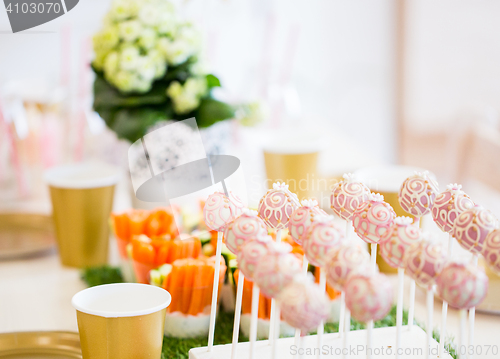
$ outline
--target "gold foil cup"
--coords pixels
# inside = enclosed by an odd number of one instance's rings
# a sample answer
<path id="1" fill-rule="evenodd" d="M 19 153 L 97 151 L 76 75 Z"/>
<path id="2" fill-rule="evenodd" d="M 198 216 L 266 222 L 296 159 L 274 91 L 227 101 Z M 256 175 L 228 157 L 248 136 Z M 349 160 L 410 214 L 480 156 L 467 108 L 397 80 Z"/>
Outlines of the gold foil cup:
<path id="1" fill-rule="evenodd" d="M 387 165 L 383 166 L 373 166 L 360 169 L 354 173 L 356 179 L 363 183 L 373 192 L 383 195 L 385 201 L 392 206 L 397 216 L 405 216 L 413 218 L 413 216 L 406 212 L 399 204 L 398 196 L 400 188 L 406 178 L 415 174 L 415 172 L 422 172 L 426 169 L 408 166 Z M 397 268 L 390 267 L 380 255 L 379 251 L 377 251 L 377 263 L 381 272 L 390 273 L 397 273 Z M 436 178 L 431 172 L 430 177 Z"/>
<path id="2" fill-rule="evenodd" d="M 276 182 L 284 182 L 289 185 L 289 190 L 297 194 L 299 200 L 314 197 L 319 193 L 318 162 L 319 153 L 326 147 L 326 141 L 320 133 L 312 132 L 307 129 L 303 130 L 299 129 L 287 130 L 280 131 L 279 135 L 273 133 L 267 144 L 264 147 L 264 157 L 267 179 L 267 187 L 272 189 L 272 184 Z"/>
<path id="3" fill-rule="evenodd" d="M 171 301 L 171 295 L 162 288 L 150 285 L 133 283 L 122 283 L 98 286 L 86 289 L 76 294 L 71 301 L 77 312 L 77 316 L 83 359 L 146 359 L 160 359 L 161 357 L 166 310 Z"/>
<path id="4" fill-rule="evenodd" d="M 53 210 L 53 215 L 60 258 L 63 265 L 81 268 L 106 264 L 108 257 L 109 229 L 108 219 L 112 208 L 115 185 L 119 178 L 118 172 L 114 167 L 100 163 L 87 163 L 82 164 L 63 166 L 50 169 L 45 173 L 45 179 L 49 186 Z"/>

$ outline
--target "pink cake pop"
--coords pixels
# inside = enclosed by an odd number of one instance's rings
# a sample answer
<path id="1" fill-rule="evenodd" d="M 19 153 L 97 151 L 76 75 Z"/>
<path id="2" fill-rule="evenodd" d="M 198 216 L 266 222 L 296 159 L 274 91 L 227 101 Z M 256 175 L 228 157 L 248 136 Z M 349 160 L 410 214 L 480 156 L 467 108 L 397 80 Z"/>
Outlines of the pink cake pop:
<path id="1" fill-rule="evenodd" d="M 427 288 L 432 286 L 435 282 L 437 277 L 441 272 L 447 260 L 442 244 L 424 239 L 412 245 L 406 252 L 404 259 L 406 272 L 421 286 Z"/>
<path id="2" fill-rule="evenodd" d="M 316 217 L 316 221 L 312 223 L 302 244 L 305 255 L 308 261 L 315 266 L 324 267 L 328 258 L 328 254 L 334 247 L 339 245 L 341 241 L 345 238 L 345 234 L 343 230 L 338 227 L 333 221 L 333 216 L 324 216 Z"/>
<path id="3" fill-rule="evenodd" d="M 206 226 L 210 229 L 221 233 L 229 223 L 241 215 L 244 205 L 240 199 L 229 190 L 229 198 L 224 193 L 216 192 L 208 197 L 203 210 L 204 218 Z"/>
<path id="4" fill-rule="evenodd" d="M 337 183 L 332 189 L 331 202 L 331 207 L 334 212 L 343 219 L 347 220 L 351 220 L 354 211 L 364 202 L 368 200 L 368 196 L 370 193 L 369 189 L 363 184 L 354 180 L 354 176 L 351 173 L 343 175 L 344 180 Z"/>
<path id="5" fill-rule="evenodd" d="M 449 184 L 446 190 L 437 196 L 432 207 L 432 216 L 436 224 L 445 232 L 451 232 L 455 222 L 459 215 L 464 211 L 473 207 L 474 205 L 473 201 L 461 189 L 462 186 L 457 184 Z"/>
<path id="6" fill-rule="evenodd" d="M 238 267 L 244 275 L 246 280 L 253 281 L 255 270 L 258 263 L 262 257 L 266 256 L 269 252 L 274 250 L 272 239 L 269 235 L 264 237 L 259 237 L 248 241 L 243 244 L 240 248 L 237 255 Z"/>
<path id="7" fill-rule="evenodd" d="M 491 270 L 500 276 L 500 229 L 496 229 L 489 233 L 485 240 L 482 253 L 484 257 L 486 262 Z"/>
<path id="8" fill-rule="evenodd" d="M 462 261 L 453 261 L 448 262 L 437 279 L 437 294 L 451 306 L 458 309 L 467 309 L 478 306 L 485 298 L 488 290 L 488 278 L 483 271 L 476 266 Z"/>
<path id="9" fill-rule="evenodd" d="M 224 232 L 225 244 L 232 253 L 237 254 L 241 246 L 247 241 L 268 235 L 266 226 L 262 220 L 258 217 L 257 212 L 247 209 L 243 209 L 242 215 L 234 220 L 234 221 L 228 224 Z"/>
<path id="10" fill-rule="evenodd" d="M 371 193 L 368 200 L 360 205 L 353 214 L 352 219 L 355 232 L 367 243 L 381 243 L 390 238 L 392 228 L 396 215 L 392 207 L 388 203 L 384 202 L 384 197 L 379 194 Z"/>
<path id="11" fill-rule="evenodd" d="M 326 275 L 328 284 L 337 290 L 342 291 L 349 276 L 359 271 L 364 272 L 372 271 L 369 263 L 370 257 L 367 251 L 360 246 L 347 242 L 342 242 L 331 251 L 326 262 Z"/>
<path id="12" fill-rule="evenodd" d="M 386 241 L 380 244 L 380 254 L 385 261 L 392 267 L 397 268 L 397 267 L 404 268 L 404 255 L 408 248 L 415 243 L 421 240 L 421 232 L 417 225 L 412 224 L 414 219 L 408 217 L 397 217 L 394 222 L 395 222 L 393 227 L 391 237 Z"/>
<path id="13" fill-rule="evenodd" d="M 329 312 L 329 301 L 324 291 L 319 286 L 313 282 L 311 277 L 298 275 L 294 281 L 282 290 L 278 297 L 279 304 L 281 309 L 281 314 L 284 320 L 293 327 L 301 330 L 304 334 L 318 327 L 319 324 L 327 319 Z"/>
<path id="14" fill-rule="evenodd" d="M 371 320 L 375 321 L 384 318 L 388 313 L 392 307 L 393 295 L 393 288 L 391 282 L 385 275 L 378 273 L 362 273 L 358 272 L 349 278 L 345 285 L 345 291 L 346 305 L 349 309 L 353 318 L 361 322 L 367 322 Z"/>
<path id="15" fill-rule="evenodd" d="M 415 172 L 415 175 L 408 177 L 401 186 L 398 198 L 401 206 L 406 212 L 417 217 L 423 216 L 429 213 L 439 190 L 438 185 L 429 175 L 428 170 L 423 172 Z"/>
<path id="16" fill-rule="evenodd" d="M 279 182 L 273 184 L 273 189 L 270 190 L 261 198 L 258 209 L 259 216 L 263 219 L 267 226 L 278 230 L 286 228 L 290 218 L 295 209 L 299 207 L 299 203 L 296 194 L 292 193 L 288 189 L 288 185 Z"/>
<path id="17" fill-rule="evenodd" d="M 291 236 L 297 244 L 302 245 L 302 242 L 306 235 L 309 228 L 314 220 L 315 216 L 327 215 L 326 212 L 319 208 L 316 200 L 302 200 L 301 202 L 302 206 L 296 209 L 292 214 L 289 221 L 288 226 L 289 231 Z"/>
<path id="18" fill-rule="evenodd" d="M 286 286 L 292 282 L 294 277 L 301 272 L 301 262 L 295 255 L 291 253 L 292 247 L 286 243 L 277 243 L 272 247 L 275 249 L 270 251 L 265 255 L 261 257 L 256 266 L 254 274 L 255 283 L 259 286 L 262 294 L 270 298 L 275 298 Z"/>
<path id="19" fill-rule="evenodd" d="M 461 246 L 465 249 L 475 254 L 481 253 L 483 248 L 483 244 L 488 234 L 498 226 L 498 222 L 492 213 L 481 206 L 477 205 L 462 212 L 456 220 L 453 229 L 453 235 Z"/>

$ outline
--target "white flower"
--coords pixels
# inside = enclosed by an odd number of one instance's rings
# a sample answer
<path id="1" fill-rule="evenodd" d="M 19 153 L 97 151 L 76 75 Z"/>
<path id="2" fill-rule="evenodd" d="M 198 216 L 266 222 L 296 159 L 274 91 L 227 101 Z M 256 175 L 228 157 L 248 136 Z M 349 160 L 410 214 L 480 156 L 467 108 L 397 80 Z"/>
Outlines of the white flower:
<path id="1" fill-rule="evenodd" d="M 156 67 L 155 64 L 152 59 L 147 56 L 141 56 L 138 61 L 138 65 L 137 70 L 138 74 L 141 79 L 146 80 L 150 82 L 154 79 L 156 71 Z"/>
<path id="2" fill-rule="evenodd" d="M 106 57 L 104 64 L 104 71 L 106 75 L 107 76 L 111 76 L 115 74 L 119 69 L 119 57 L 118 52 L 114 51 L 109 53 Z"/>
<path id="3" fill-rule="evenodd" d="M 184 114 L 190 112 L 198 107 L 200 103 L 200 99 L 206 92 L 207 87 L 205 78 L 190 78 L 185 82 L 184 86 L 176 81 L 172 82 L 167 91 L 167 95 L 171 98 L 175 112 L 179 114 Z"/>
<path id="4" fill-rule="evenodd" d="M 177 28 L 178 28 L 178 20 L 175 15 L 174 13 L 168 12 L 164 12 L 160 14 L 159 13 L 157 28 L 158 33 L 162 35 L 166 35 L 175 36 Z"/>
<path id="5" fill-rule="evenodd" d="M 156 44 L 157 37 L 156 33 L 153 29 L 149 28 L 143 28 L 141 33 L 139 37 L 139 45 L 143 47 L 143 48 L 147 50 L 153 48 Z"/>
<path id="6" fill-rule="evenodd" d="M 190 56 L 194 54 L 192 47 L 186 42 L 181 40 L 175 40 L 173 41 L 165 37 L 163 37 L 158 41 L 159 49 L 163 54 L 168 63 L 175 66 L 185 62 Z"/>
<path id="7" fill-rule="evenodd" d="M 132 72 L 126 71 L 119 71 L 116 75 L 112 77 L 112 81 L 115 86 L 120 90 L 124 92 L 128 92 L 133 90 L 137 80 L 136 74 Z"/>
<path id="8" fill-rule="evenodd" d="M 151 60 L 154 64 L 155 68 L 155 79 L 161 78 L 165 75 L 167 68 L 167 64 L 163 56 L 160 51 L 159 51 L 155 49 L 149 51 L 148 55 Z"/>
<path id="9" fill-rule="evenodd" d="M 139 19 L 141 23 L 147 26 L 156 26 L 159 24 L 161 17 L 160 18 L 161 13 L 158 8 L 153 5 L 149 4 L 150 5 L 144 5 L 140 10 L 138 15 L 138 19 Z"/>
<path id="10" fill-rule="evenodd" d="M 105 51 L 109 50 L 113 48 L 118 44 L 119 40 L 118 28 L 113 25 L 106 27 L 95 35 L 94 34 L 93 40 L 93 44 L 95 52 L 99 50 Z"/>
<path id="11" fill-rule="evenodd" d="M 134 90 L 138 92 L 143 93 L 150 91 L 152 86 L 152 81 L 147 79 L 142 78 L 138 77 L 140 78 L 136 78 L 133 88 Z"/>
<path id="12" fill-rule="evenodd" d="M 207 83 L 205 78 L 198 78 L 192 77 L 188 79 L 184 85 L 184 91 L 190 96 L 194 96 L 201 97 L 206 94 L 207 88 Z"/>
<path id="13" fill-rule="evenodd" d="M 119 30 L 120 36 L 124 41 L 132 42 L 134 41 L 141 35 L 142 31 L 142 27 L 140 23 L 136 20 L 129 20 L 131 21 L 126 21 L 122 22 L 117 26 L 119 26 Z"/>
<path id="14" fill-rule="evenodd" d="M 113 0 L 111 9 L 110 14 L 112 18 L 116 21 L 121 21 L 133 17 L 137 15 L 139 9 L 139 5 L 137 0 Z"/>
<path id="15" fill-rule="evenodd" d="M 140 58 L 139 52 L 137 48 L 132 46 L 128 46 L 123 48 L 120 55 L 120 67 L 125 70 L 132 70 L 136 69 L 139 63 L 139 56 Z"/>

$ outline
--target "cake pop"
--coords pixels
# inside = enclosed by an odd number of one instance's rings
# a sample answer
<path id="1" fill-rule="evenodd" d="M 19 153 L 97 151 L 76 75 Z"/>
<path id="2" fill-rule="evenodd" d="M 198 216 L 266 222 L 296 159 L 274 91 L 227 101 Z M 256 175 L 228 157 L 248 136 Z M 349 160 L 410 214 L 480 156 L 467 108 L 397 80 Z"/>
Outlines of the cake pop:
<path id="1" fill-rule="evenodd" d="M 462 261 L 452 261 L 447 263 L 440 274 L 437 279 L 437 294 L 451 306 L 458 309 L 467 309 L 478 306 L 485 298 L 488 290 L 488 278 L 483 271 L 476 266 Z"/>
<path id="2" fill-rule="evenodd" d="M 408 248 L 415 243 L 421 240 L 421 232 L 418 226 L 414 225 L 411 217 L 397 217 L 394 222 L 391 237 L 386 241 L 380 244 L 380 254 L 385 261 L 392 267 L 397 268 L 404 268 L 404 255 Z"/>
<path id="3" fill-rule="evenodd" d="M 273 189 L 269 190 L 261 199 L 258 208 L 258 213 L 268 227 L 280 230 L 286 228 L 287 225 L 292 214 L 300 205 L 296 195 L 288 190 L 288 185 L 279 182 L 273 184 Z"/>
<path id="4" fill-rule="evenodd" d="M 386 316 L 392 307 L 393 293 L 393 288 L 391 282 L 385 275 L 378 273 L 361 273 L 359 272 L 350 276 L 345 285 L 345 290 L 346 306 L 351 312 L 352 317 L 358 321 L 364 322 L 380 320 Z"/>
<path id="5" fill-rule="evenodd" d="M 265 255 L 261 257 L 256 266 L 254 273 L 254 278 L 255 282 L 260 288 L 262 294 L 270 298 L 274 298 L 289 284 L 293 281 L 294 276 L 301 272 L 301 261 L 294 254 L 290 253 L 292 248 L 289 244 L 283 243 L 277 243 L 273 245 L 273 250 L 270 251 Z"/>
<path id="6" fill-rule="evenodd" d="M 481 206 L 475 204 L 475 206 L 462 212 L 456 220 L 452 231 L 459 244 L 465 249 L 475 254 L 481 253 L 483 248 L 483 244 L 488 234 L 498 226 L 498 222 L 492 213 Z"/>
<path id="7" fill-rule="evenodd" d="M 415 175 L 408 177 L 401 186 L 398 198 L 401 206 L 406 212 L 417 217 L 423 216 L 429 213 L 439 190 L 438 185 L 429 175 L 428 170 L 423 172 L 415 172 Z"/>
<path id="8" fill-rule="evenodd" d="M 257 265 L 261 258 L 268 254 L 270 251 L 274 250 L 272 239 L 269 235 L 264 237 L 259 237 L 252 240 L 247 241 L 241 246 L 239 251 L 237 255 L 238 267 L 244 275 L 247 280 L 253 281 L 255 269 Z"/>
<path id="9" fill-rule="evenodd" d="M 259 238 L 263 236 L 267 236 L 267 229 L 264 223 L 260 217 L 258 217 L 257 212 L 247 209 L 243 209 L 242 215 L 226 226 L 224 233 L 225 244 L 230 251 L 235 254 L 238 254 L 241 246 L 246 242 L 253 239 Z"/>
<path id="10" fill-rule="evenodd" d="M 379 194 L 371 193 L 368 200 L 360 205 L 353 214 L 352 218 L 354 230 L 362 239 L 368 243 L 381 243 L 390 238 L 392 226 L 393 226 L 396 215 L 392 207 L 388 203 L 384 202 L 384 197 Z"/>
<path id="11" fill-rule="evenodd" d="M 293 239 L 297 244 L 302 245 L 302 242 L 306 235 L 309 228 L 314 220 L 315 216 L 327 215 L 326 212 L 319 208 L 316 200 L 302 200 L 301 202 L 302 206 L 296 209 L 292 214 L 288 223 L 288 227 L 290 234 Z"/>
<path id="12" fill-rule="evenodd" d="M 331 202 L 331 208 L 340 218 L 347 220 L 351 220 L 353 213 L 363 202 L 367 201 L 370 193 L 369 189 L 363 184 L 354 180 L 354 176 L 351 173 L 343 175 L 344 180 L 337 183 L 332 189 Z"/>
<path id="13" fill-rule="evenodd" d="M 409 247 L 404 257 L 405 268 L 410 277 L 416 281 L 416 283 L 426 288 L 430 288 L 435 282 L 437 277 L 441 272 L 447 260 L 444 250 L 441 244 L 429 240 L 425 238 Z"/>
<path id="14" fill-rule="evenodd" d="M 473 207 L 474 203 L 467 194 L 461 190 L 462 186 L 457 184 L 449 184 L 446 190 L 437 196 L 432 207 L 432 216 L 436 224 L 445 232 L 451 232 L 458 216 L 464 211 Z"/>
<path id="15" fill-rule="evenodd" d="M 295 328 L 300 329 L 304 334 L 318 327 L 321 322 L 326 320 L 330 311 L 329 309 L 330 303 L 324 291 L 317 284 L 313 283 L 312 278 L 299 275 L 294 281 L 284 288 L 278 296 L 278 300 L 280 305 L 282 318 L 290 325 Z"/>
<path id="16" fill-rule="evenodd" d="M 203 210 L 204 218 L 206 226 L 211 230 L 222 232 L 229 223 L 241 215 L 244 206 L 241 200 L 235 195 L 230 190 L 228 198 L 224 193 L 216 192 L 208 197 Z"/>
<path id="17" fill-rule="evenodd" d="M 333 216 L 321 216 L 316 218 L 316 221 L 312 223 L 303 242 L 303 247 L 306 258 L 312 265 L 322 267 L 326 266 L 327 255 L 329 251 L 340 243 L 345 237 L 345 232 L 335 224 L 333 220 Z"/>
<path id="18" fill-rule="evenodd" d="M 500 229 L 498 228 L 488 234 L 484 242 L 483 249 L 482 253 L 484 257 L 486 262 L 491 270 L 500 276 Z"/>
<path id="19" fill-rule="evenodd" d="M 342 242 L 331 251 L 326 262 L 326 271 L 327 283 L 336 290 L 343 291 L 345 284 L 349 277 L 349 276 L 359 271 L 364 272 L 368 272 L 371 270 L 369 265 L 370 257 L 367 251 L 360 246 L 346 242 Z"/>

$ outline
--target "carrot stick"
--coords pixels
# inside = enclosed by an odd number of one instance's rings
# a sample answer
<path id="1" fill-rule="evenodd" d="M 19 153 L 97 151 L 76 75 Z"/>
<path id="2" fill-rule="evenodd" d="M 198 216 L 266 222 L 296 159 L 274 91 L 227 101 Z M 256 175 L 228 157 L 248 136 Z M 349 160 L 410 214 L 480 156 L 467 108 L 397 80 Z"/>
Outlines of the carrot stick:
<path id="1" fill-rule="evenodd" d="M 182 300 L 181 304 L 182 308 L 182 313 L 187 314 L 189 309 L 190 304 L 192 295 L 194 279 L 196 269 L 196 265 L 194 265 L 193 260 L 189 260 L 184 267 L 185 269 L 185 277 L 184 281 L 182 285 Z"/>
<path id="2" fill-rule="evenodd" d="M 203 283 L 203 273 L 205 264 L 200 260 L 194 260 L 195 268 L 193 286 L 193 290 L 191 300 L 189 305 L 188 314 L 193 315 L 197 315 L 202 311 L 203 305 L 202 300 L 203 302 L 203 290 L 204 292 Z"/>
<path id="3" fill-rule="evenodd" d="M 174 261 L 171 275 L 172 277 L 170 281 L 170 287 L 169 293 L 170 291 L 172 297 L 171 312 L 180 311 L 181 309 L 181 293 L 180 289 L 184 280 L 185 275 L 185 271 L 183 268 L 183 259 L 178 261 Z"/>
<path id="4" fill-rule="evenodd" d="M 208 263 L 204 265 L 203 284 L 203 298 L 201 310 L 203 312 L 205 308 L 206 307 L 211 305 L 212 290 L 212 286 L 214 275 L 214 270 L 215 272 L 214 266 L 210 265 Z"/>
<path id="5" fill-rule="evenodd" d="M 130 235 L 135 235 L 144 234 L 145 230 L 145 222 L 147 218 L 148 215 L 148 211 L 142 210 L 133 210 L 127 213 L 129 219 L 130 229 Z"/>

